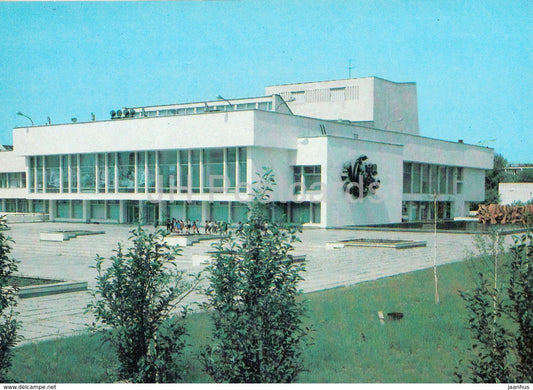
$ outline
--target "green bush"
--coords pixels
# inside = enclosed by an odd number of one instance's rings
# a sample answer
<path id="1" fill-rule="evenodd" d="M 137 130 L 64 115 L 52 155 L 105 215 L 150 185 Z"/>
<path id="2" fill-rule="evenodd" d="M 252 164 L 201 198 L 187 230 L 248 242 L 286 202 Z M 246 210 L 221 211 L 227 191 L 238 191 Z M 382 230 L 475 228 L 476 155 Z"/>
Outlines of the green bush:
<path id="1" fill-rule="evenodd" d="M 254 187 L 255 196 L 249 214 L 248 222 L 235 234 L 221 240 L 217 245 L 212 265 L 208 266 L 210 284 L 206 291 L 208 301 L 205 307 L 213 322 L 214 328 L 210 345 L 206 347 L 202 355 L 205 370 L 215 382 L 247 383 L 269 383 L 294 382 L 303 368 L 302 350 L 309 330 L 302 324 L 304 306 L 298 286 L 304 267 L 303 263 L 296 264 L 289 253 L 292 249 L 292 243 L 298 240 L 297 235 L 298 229 L 270 222 L 268 201 L 275 182 L 272 171 L 266 170 Z"/>
<path id="2" fill-rule="evenodd" d="M 469 315 L 469 327 L 471 331 L 473 356 L 468 365 L 468 374 L 456 373 L 460 381 L 466 380 L 478 383 L 500 383 L 529 382 L 533 381 L 533 309 L 533 255 L 532 234 L 528 233 L 520 237 L 514 237 L 515 242 L 508 254 L 503 251 L 503 237 L 497 233 L 493 233 L 488 240 L 478 239 L 477 245 L 482 255 L 471 262 L 473 286 L 470 290 L 461 292 Z"/>
<path id="3" fill-rule="evenodd" d="M 172 310 L 181 303 L 184 297 L 195 288 L 197 280 L 192 283 L 185 281 L 183 271 L 178 271 L 174 261 L 179 249 L 169 247 L 165 240 L 166 234 L 160 230 L 151 235 L 140 227 L 131 231 L 132 247 L 124 251 L 119 243 L 115 256 L 110 257 L 111 263 L 108 269 L 103 268 L 105 259 L 98 255 L 96 260 L 97 280 L 96 290 L 92 292 L 93 298 L 87 309 L 95 314 L 96 322 L 91 329 L 103 333 L 104 340 L 109 341 L 114 348 L 120 364 L 118 371 L 118 379 L 134 382 L 174 382 L 181 378 L 181 356 L 185 344 L 183 337 L 186 333 L 184 322 L 187 310 L 183 309 L 179 315 L 173 316 Z"/>
<path id="4" fill-rule="evenodd" d="M 5 216 L 0 216 L 0 382 L 6 382 L 8 379 L 8 371 L 11 366 L 12 354 L 12 349 L 20 338 L 16 333 L 20 325 L 16 318 L 18 313 L 15 311 L 17 288 L 9 285 L 8 282 L 9 277 L 18 270 L 16 261 L 9 256 L 11 249 L 10 243 L 13 242 L 5 233 L 8 228 L 6 223 Z"/>

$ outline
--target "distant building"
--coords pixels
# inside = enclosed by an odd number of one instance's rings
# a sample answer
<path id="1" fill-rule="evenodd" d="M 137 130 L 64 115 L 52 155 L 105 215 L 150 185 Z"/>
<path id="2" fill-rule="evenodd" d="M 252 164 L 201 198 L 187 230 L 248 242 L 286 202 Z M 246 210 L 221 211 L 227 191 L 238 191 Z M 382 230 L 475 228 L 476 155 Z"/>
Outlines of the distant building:
<path id="1" fill-rule="evenodd" d="M 511 175 L 515 175 L 522 171 L 526 170 L 527 169 L 533 169 L 533 164 L 523 163 L 525 164 L 510 164 L 505 167 L 504 170 L 505 173 Z"/>
<path id="2" fill-rule="evenodd" d="M 508 205 L 516 202 L 520 202 L 525 203 L 529 201 L 533 200 L 533 183 L 516 183 L 499 183 L 500 204 Z"/>
<path id="3" fill-rule="evenodd" d="M 328 227 L 431 220 L 433 216 L 434 193 L 437 198 L 439 218 L 446 219 L 466 215 L 470 203 L 484 200 L 485 171 L 493 168 L 493 149 L 419 136 L 416 87 L 415 83 L 396 83 L 373 77 L 354 79 L 272 86 L 266 88 L 266 96 L 147 107 L 136 107 L 113 111 L 109 120 L 14 128 L 13 134 L 14 150 L 0 152 L 0 211 L 49 213 L 49 220 L 87 222 L 133 223 L 140 219 L 148 223 L 169 218 L 199 220 L 225 220 L 233 223 L 247 219 L 247 204 L 252 198 L 251 186 L 264 166 L 272 167 L 278 184 L 271 198 L 278 206 L 271 218 Z"/>

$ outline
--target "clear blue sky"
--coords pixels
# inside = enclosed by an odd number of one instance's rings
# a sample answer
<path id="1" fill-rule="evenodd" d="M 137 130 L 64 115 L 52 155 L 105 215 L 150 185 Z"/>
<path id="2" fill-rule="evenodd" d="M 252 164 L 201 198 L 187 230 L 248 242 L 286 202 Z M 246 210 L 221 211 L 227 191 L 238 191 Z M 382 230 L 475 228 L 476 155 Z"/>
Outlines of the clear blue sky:
<path id="1" fill-rule="evenodd" d="M 348 60 L 352 59 L 352 77 L 375 76 L 398 82 L 417 82 L 421 134 L 430 137 L 491 146 L 511 162 L 533 162 L 532 138 L 533 130 L 533 0 L 429 1 L 338 1 L 282 1 L 129 2 L 81 2 L 59 3 L 0 2 L 0 143 L 12 144 L 12 128 L 27 125 L 29 121 L 15 113 L 20 111 L 31 117 L 36 124 L 44 124 L 48 115 L 54 123 L 64 123 L 76 116 L 81 122 L 89 119 L 92 111 L 98 119 L 109 119 L 109 110 L 127 106 L 154 105 L 213 99 L 219 94 L 228 98 L 264 95 L 265 85 L 347 78 Z"/>

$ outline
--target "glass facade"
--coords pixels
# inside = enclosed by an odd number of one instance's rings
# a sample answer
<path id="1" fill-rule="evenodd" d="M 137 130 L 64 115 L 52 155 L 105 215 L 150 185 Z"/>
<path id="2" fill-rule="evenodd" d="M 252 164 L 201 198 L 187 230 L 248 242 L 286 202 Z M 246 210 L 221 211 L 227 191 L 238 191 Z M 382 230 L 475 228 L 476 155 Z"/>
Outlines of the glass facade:
<path id="1" fill-rule="evenodd" d="M 321 219 L 321 204 L 318 202 L 303 202 L 301 203 L 289 203 L 290 213 L 290 222 L 297 223 L 320 223 Z"/>
<path id="2" fill-rule="evenodd" d="M 413 222 L 422 221 L 434 221 L 435 215 L 435 205 L 433 201 L 407 201 L 402 203 L 402 217 L 407 221 Z M 437 219 L 439 220 L 452 218 L 452 202 L 446 201 L 437 201 Z"/>
<path id="3" fill-rule="evenodd" d="M 457 192 L 454 188 L 455 178 L 456 176 L 459 183 L 459 174 L 462 182 L 462 168 L 457 168 L 446 166 L 442 166 L 430 164 L 422 164 L 418 163 L 404 162 L 403 167 L 403 193 L 424 194 L 449 194 L 460 193 L 460 186 L 457 187 Z"/>
<path id="4" fill-rule="evenodd" d="M 8 173 L 0 173 L 0 188 L 22 188 L 26 187 L 26 172 L 10 172 Z"/>
<path id="5" fill-rule="evenodd" d="M 187 193 L 234 192 L 239 182 L 241 192 L 247 192 L 247 150 L 244 146 L 237 148 L 225 148 L 155 151 L 129 152 L 40 156 L 29 157 L 29 192 L 46 193 L 74 193 L 78 192 L 89 193 L 153 193 L 157 192 L 168 193 Z M 14 173 L 12 177 L 7 174 L 0 174 L 0 188 L 7 186 L 21 186 L 26 184 L 26 173 Z"/>

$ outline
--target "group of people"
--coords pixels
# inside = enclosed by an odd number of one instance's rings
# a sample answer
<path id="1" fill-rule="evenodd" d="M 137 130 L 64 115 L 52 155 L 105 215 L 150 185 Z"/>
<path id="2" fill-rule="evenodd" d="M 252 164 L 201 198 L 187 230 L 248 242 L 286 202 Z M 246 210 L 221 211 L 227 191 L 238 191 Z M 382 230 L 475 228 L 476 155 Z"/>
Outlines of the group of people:
<path id="1" fill-rule="evenodd" d="M 176 217 L 171 219 L 167 219 L 166 226 L 168 232 L 182 234 L 200 234 L 199 228 L 200 224 L 199 220 L 189 220 L 185 221 L 181 220 L 176 220 Z M 226 221 L 221 221 L 217 222 L 212 220 L 208 221 L 206 219 L 204 226 L 204 234 L 227 234 L 229 225 Z M 239 226 L 242 226 L 241 222 L 239 222 Z"/>

